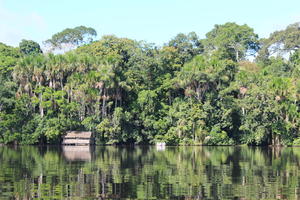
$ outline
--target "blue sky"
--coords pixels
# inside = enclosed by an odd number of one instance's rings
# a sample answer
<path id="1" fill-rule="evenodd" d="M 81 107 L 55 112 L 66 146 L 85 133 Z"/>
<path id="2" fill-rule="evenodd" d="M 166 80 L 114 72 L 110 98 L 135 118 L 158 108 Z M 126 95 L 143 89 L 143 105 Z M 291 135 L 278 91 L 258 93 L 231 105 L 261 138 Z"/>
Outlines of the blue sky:
<path id="1" fill-rule="evenodd" d="M 250 1 L 236 0 L 123 0 L 88 0 L 82 1 L 68 0 L 0 0 L 0 42 L 15 46 L 24 38 L 34 40 L 40 43 L 65 28 L 71 28 L 80 25 L 90 26 L 97 30 L 99 39 L 102 35 L 113 34 L 119 37 L 126 37 L 138 40 L 143 40 L 161 45 L 163 44 L 179 33 L 186 33 L 194 31 L 202 38 L 212 29 L 215 24 L 222 24 L 228 22 L 235 22 L 239 24 L 247 24 L 254 29 L 257 34 L 261 37 L 266 37 L 275 30 L 283 29 L 289 24 L 300 21 L 300 0 L 254 0 Z"/>

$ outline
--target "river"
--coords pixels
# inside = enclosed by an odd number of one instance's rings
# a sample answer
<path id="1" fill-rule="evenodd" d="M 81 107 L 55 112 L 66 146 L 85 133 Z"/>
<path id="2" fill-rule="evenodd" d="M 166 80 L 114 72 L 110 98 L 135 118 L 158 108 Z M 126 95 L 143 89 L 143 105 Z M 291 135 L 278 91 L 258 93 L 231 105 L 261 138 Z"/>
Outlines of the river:
<path id="1" fill-rule="evenodd" d="M 300 148 L 242 147 L 169 147 L 142 146 L 122 147 L 107 146 L 85 147 L 68 146 L 64 147 L 58 146 L 46 146 L 42 147 L 32 146 L 18 146 L 14 147 L 0 146 L 0 199 L 128 199 L 247 199 L 300 199 Z"/>

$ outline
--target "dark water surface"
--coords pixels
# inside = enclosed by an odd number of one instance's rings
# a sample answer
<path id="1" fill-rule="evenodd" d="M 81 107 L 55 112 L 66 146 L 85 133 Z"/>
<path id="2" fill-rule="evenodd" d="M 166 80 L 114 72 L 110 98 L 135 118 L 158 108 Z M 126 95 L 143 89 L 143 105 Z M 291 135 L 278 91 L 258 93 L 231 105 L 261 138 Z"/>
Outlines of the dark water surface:
<path id="1" fill-rule="evenodd" d="M 92 148 L 86 147 L 40 147 L 30 146 L 14 147 L 0 146 L 0 199 L 129 199 L 300 199 L 300 148 L 261 148 L 239 147 L 167 147 L 161 150 L 154 147 L 96 147 Z"/>

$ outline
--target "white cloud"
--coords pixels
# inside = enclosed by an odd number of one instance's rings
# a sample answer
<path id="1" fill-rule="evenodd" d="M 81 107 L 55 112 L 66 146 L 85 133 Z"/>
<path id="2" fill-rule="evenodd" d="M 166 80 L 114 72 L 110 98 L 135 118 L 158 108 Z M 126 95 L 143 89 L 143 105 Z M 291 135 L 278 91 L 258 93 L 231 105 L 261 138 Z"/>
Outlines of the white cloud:
<path id="1" fill-rule="evenodd" d="M 32 35 L 32 33 L 38 33 L 47 28 L 46 24 L 44 20 L 41 16 L 36 13 L 33 12 L 29 13 L 19 13 L 6 9 L 3 4 L 3 1 L 0 0 L 0 42 L 2 42 L 6 44 L 14 46 L 18 46 L 19 42 L 23 39 L 34 39 Z"/>

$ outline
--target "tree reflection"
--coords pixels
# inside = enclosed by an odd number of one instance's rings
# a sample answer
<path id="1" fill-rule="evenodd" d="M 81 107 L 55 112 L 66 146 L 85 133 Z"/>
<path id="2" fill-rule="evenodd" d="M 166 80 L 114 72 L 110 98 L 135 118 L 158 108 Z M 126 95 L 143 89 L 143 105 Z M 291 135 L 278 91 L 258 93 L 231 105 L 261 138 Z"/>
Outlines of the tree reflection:
<path id="1" fill-rule="evenodd" d="M 0 198 L 7 199 L 74 199 L 78 198 L 91 199 L 187 199 L 299 199 L 300 195 L 299 180 L 299 164 L 300 148 L 277 148 L 239 147 L 168 147 L 163 151 L 157 151 L 155 147 L 100 147 L 79 149 L 73 148 L 49 147 L 44 148 L 28 146 L 14 148 L 5 146 L 0 148 Z"/>

